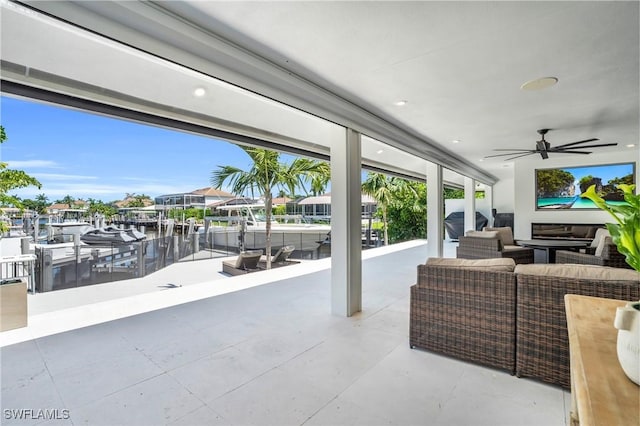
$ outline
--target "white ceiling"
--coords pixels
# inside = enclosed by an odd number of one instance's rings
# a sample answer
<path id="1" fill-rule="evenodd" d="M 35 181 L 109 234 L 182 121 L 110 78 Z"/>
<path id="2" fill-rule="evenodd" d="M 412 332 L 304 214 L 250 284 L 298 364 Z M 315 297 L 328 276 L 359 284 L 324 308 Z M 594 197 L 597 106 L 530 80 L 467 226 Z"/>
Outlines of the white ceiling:
<path id="1" fill-rule="evenodd" d="M 479 160 L 499 148 L 533 149 L 539 128 L 552 128 L 546 139 L 554 145 L 590 138 L 619 143 L 617 147 L 595 149 L 591 157 L 608 150 L 629 150 L 637 160 L 640 135 L 639 2 L 256 2 L 182 1 L 142 3 L 126 2 L 26 2 L 27 4 L 179 64 L 254 91 L 346 126 L 355 123 L 365 134 L 426 158 L 440 158 L 433 145 L 444 155 L 459 156 L 458 170 L 500 178 L 511 176 L 514 168 L 500 159 Z M 92 70 L 99 83 L 111 90 L 209 115 L 224 123 L 222 112 L 213 106 L 187 105 L 164 83 L 160 95 L 153 79 L 131 78 L 132 67 L 121 68 L 110 80 Z M 89 70 L 91 62 L 75 53 L 56 64 L 56 73 L 82 80 L 80 69 Z M 548 76 L 558 77 L 558 85 L 539 91 L 524 91 L 519 88 L 525 81 Z M 52 49 L 34 49 L 32 44 L 15 58 L 15 62 L 26 66 L 46 56 Z M 8 44 L 23 41 L 3 37 L 3 60 L 11 53 Z M 379 149 L 374 145 L 362 149 L 371 159 Z M 277 80 L 289 85 L 288 90 L 274 90 Z M 241 58 L 246 68 L 239 67 L 228 57 Z M 391 127 L 385 127 L 375 126 L 377 118 Z M 404 107 L 394 105 L 397 100 L 409 101 Z M 300 135 L 287 135 L 292 140 L 307 139 Z M 326 116 L 332 105 L 337 113 Z M 103 70 L 109 65 L 96 62 Z M 255 128 L 259 122 L 244 125 Z"/>
<path id="2" fill-rule="evenodd" d="M 619 142 L 618 147 L 598 149 L 627 149 L 624 145 L 639 142 L 639 74 L 639 2 L 424 2 L 170 2 L 164 6 L 240 44 L 360 105 L 375 113 L 390 117 L 474 163 L 496 148 L 533 148 L 540 128 L 554 129 L 546 138 L 554 145 L 595 137 L 604 142 Z M 558 77 L 559 84 L 542 91 L 522 91 L 519 87 L 527 81 L 546 76 Z M 495 173 L 501 171 L 503 160 L 484 160 L 482 167 Z M 400 107 L 393 105 L 397 100 L 408 100 L 407 105 Z"/>

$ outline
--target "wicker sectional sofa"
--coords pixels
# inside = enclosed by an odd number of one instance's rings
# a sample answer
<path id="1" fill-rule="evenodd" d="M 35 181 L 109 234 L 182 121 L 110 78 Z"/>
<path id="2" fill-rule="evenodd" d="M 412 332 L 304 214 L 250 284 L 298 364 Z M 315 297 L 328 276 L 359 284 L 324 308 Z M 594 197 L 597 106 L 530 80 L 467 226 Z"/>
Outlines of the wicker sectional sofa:
<path id="1" fill-rule="evenodd" d="M 515 265 L 513 259 L 485 259 L 479 260 L 430 258 L 425 265 L 418 265 L 418 283 L 411 287 L 410 322 L 410 346 L 429 350 L 461 359 L 508 371 L 513 374 L 515 363 L 515 324 L 516 278 L 513 272 Z"/>
<path id="2" fill-rule="evenodd" d="M 418 265 L 418 281 L 411 289 L 410 320 L 410 347 L 428 350 L 460 359 L 507 371 L 520 377 L 528 377 L 566 388 L 570 388 L 568 340 L 564 304 L 564 294 L 577 294 L 624 300 L 640 300 L 640 274 L 632 270 L 585 265 L 535 264 L 516 265 L 512 259 L 490 259 L 476 260 L 454 259 L 429 259 L 425 265 Z"/>

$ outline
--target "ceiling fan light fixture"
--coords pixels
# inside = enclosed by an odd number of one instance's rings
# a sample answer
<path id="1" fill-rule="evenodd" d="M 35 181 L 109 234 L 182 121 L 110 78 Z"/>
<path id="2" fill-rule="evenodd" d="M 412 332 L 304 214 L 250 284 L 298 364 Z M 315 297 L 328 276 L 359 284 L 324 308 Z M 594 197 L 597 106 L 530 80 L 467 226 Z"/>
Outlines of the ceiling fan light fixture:
<path id="1" fill-rule="evenodd" d="M 506 153 L 496 154 L 487 156 L 484 158 L 503 157 L 511 157 L 504 160 L 505 162 L 529 155 L 538 154 L 544 159 L 548 159 L 550 153 L 559 154 L 591 154 L 591 151 L 584 151 L 584 149 L 617 146 L 619 143 L 611 143 L 589 144 L 599 140 L 598 138 L 591 138 L 563 144 L 555 146 L 553 146 L 545 139 L 545 135 L 550 129 L 540 129 L 536 132 L 541 135 L 541 140 L 536 141 L 535 145 L 535 149 L 522 149 L 518 148 L 494 149 L 494 151 L 506 151 Z"/>
<path id="2" fill-rule="evenodd" d="M 550 87 L 556 84 L 559 80 L 555 77 L 544 77 L 536 79 L 525 82 L 521 87 L 520 86 L 521 90 L 531 91 L 540 90 Z"/>

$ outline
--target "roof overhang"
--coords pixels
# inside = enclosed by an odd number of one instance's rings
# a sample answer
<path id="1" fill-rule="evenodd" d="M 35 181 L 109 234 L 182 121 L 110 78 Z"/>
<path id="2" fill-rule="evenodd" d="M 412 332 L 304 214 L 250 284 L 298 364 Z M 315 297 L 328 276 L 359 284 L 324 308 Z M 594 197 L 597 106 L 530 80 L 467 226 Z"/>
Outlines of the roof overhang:
<path id="1" fill-rule="evenodd" d="M 33 7 L 67 21 L 63 22 L 11 2 L 2 2 L 2 83 L 12 83 L 61 95 L 72 103 L 77 99 L 106 106 L 100 113 L 108 114 L 123 110 L 132 111 L 138 120 L 151 117 L 154 124 L 180 128 L 176 123 L 186 123 L 182 130 L 205 134 L 225 132 L 231 141 L 239 143 L 265 142 L 276 148 L 328 158 L 330 140 L 349 127 L 363 133 L 363 166 L 421 179 L 425 177 L 425 161 L 431 161 L 487 184 L 495 183 L 496 178 L 399 124 L 375 115 L 295 75 L 262 58 L 243 50 L 222 38 L 181 19 L 157 4 L 146 2 L 25 2 Z M 203 84 L 212 94 L 207 104 L 187 94 Z M 398 153 L 379 158 L 377 144 L 381 144 Z"/>

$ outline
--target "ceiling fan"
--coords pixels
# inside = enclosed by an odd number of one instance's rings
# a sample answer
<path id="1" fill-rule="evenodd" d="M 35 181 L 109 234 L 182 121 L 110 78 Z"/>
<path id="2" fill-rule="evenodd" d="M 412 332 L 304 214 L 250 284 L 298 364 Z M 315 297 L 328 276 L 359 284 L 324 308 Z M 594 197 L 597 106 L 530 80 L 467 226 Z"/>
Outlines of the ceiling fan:
<path id="1" fill-rule="evenodd" d="M 509 151 L 508 153 L 491 155 L 483 158 L 488 158 L 506 156 L 510 156 L 510 158 L 505 159 L 505 161 L 512 160 L 521 157 L 538 153 L 541 155 L 542 159 L 547 159 L 550 153 L 583 154 L 590 154 L 592 151 L 582 151 L 579 149 L 612 146 L 616 146 L 618 143 L 612 143 L 589 145 L 582 145 L 591 142 L 597 141 L 600 139 L 594 138 L 578 141 L 552 147 L 550 143 L 545 140 L 545 136 L 550 129 L 541 129 L 536 131 L 541 135 L 541 140 L 537 141 L 535 149 L 496 149 L 493 151 Z"/>

